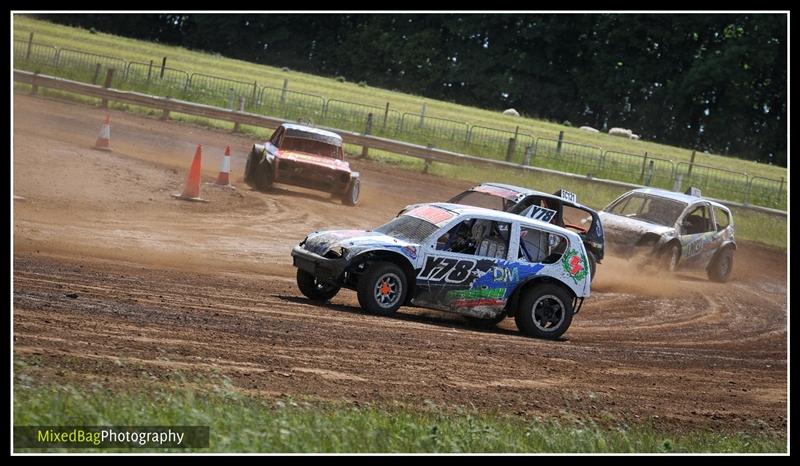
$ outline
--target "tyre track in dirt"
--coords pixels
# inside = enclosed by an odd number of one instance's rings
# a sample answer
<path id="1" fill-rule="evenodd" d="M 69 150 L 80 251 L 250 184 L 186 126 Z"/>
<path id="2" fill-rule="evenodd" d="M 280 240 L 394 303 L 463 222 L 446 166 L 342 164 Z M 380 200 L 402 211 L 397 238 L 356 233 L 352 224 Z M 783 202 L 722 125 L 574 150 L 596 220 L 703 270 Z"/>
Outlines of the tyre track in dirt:
<path id="1" fill-rule="evenodd" d="M 103 113 L 97 109 L 45 99 L 14 96 L 14 193 L 27 199 L 14 203 L 14 356 L 42 380 L 118 386 L 170 383 L 203 375 L 225 374 L 238 390 L 263 396 L 290 396 L 421 407 L 428 401 L 447 407 L 474 407 L 482 411 L 554 416 L 574 415 L 631 422 L 651 422 L 666 428 L 786 429 L 786 253 L 744 244 L 737 253 L 733 282 L 722 286 L 693 275 L 647 277 L 624 261 L 607 258 L 600 267 L 592 294 L 562 341 L 544 341 L 520 337 L 511 318 L 492 330 L 471 329 L 460 317 L 418 308 L 403 308 L 395 319 L 363 314 L 352 291 L 343 291 L 327 305 L 313 305 L 297 291 L 288 251 L 312 229 L 334 227 L 373 227 L 387 220 L 406 204 L 446 198 L 469 185 L 364 161 L 354 162 L 364 178 L 362 206 L 350 208 L 310 191 L 286 187 L 267 194 L 242 189 L 241 174 L 250 138 L 112 112 L 112 155 L 91 150 Z M 232 181 L 241 188 L 231 192 L 202 187 L 209 204 L 183 204 L 168 197 L 180 190 L 196 143 L 204 144 L 204 178 L 212 180 L 224 144 L 233 147 Z"/>

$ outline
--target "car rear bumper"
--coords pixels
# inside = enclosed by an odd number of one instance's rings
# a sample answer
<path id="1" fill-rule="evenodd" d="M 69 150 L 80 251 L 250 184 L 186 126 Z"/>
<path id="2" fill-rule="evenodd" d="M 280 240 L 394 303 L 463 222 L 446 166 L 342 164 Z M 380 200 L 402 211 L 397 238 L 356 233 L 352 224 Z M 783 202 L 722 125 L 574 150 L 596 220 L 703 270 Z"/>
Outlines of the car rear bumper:
<path id="1" fill-rule="evenodd" d="M 298 268 L 312 274 L 320 281 L 338 281 L 347 265 L 346 259 L 342 258 L 327 258 L 307 250 L 300 246 L 295 246 L 292 251 L 293 265 Z"/>

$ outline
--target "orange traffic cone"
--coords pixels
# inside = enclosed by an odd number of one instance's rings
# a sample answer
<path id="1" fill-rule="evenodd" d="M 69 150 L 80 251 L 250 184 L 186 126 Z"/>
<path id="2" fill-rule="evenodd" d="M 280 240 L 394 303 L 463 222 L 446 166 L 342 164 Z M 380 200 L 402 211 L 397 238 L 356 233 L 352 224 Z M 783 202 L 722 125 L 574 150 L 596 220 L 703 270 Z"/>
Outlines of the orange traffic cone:
<path id="1" fill-rule="evenodd" d="M 110 144 L 110 116 L 106 114 L 106 117 L 94 147 L 95 149 L 107 151 L 111 151 Z"/>
<path id="2" fill-rule="evenodd" d="M 185 188 L 182 194 L 173 194 L 172 196 L 179 199 L 192 201 L 207 202 L 207 200 L 200 198 L 201 159 L 201 153 L 202 147 L 198 144 L 194 158 L 191 165 Z"/>
<path id="3" fill-rule="evenodd" d="M 229 177 L 230 167 L 230 146 L 227 146 L 225 150 L 223 159 L 218 177 L 216 181 L 215 185 L 229 187 L 233 187 L 230 183 Z"/>

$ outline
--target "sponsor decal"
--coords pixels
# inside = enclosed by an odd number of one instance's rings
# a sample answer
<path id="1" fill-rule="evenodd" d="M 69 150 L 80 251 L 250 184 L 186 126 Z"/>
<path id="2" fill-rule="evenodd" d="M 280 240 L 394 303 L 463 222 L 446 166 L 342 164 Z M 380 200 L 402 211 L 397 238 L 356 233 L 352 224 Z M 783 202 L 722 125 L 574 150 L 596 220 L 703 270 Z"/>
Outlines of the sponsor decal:
<path id="1" fill-rule="evenodd" d="M 422 206 L 415 208 L 405 214 L 419 218 L 427 221 L 438 226 L 441 226 L 456 215 L 455 213 L 433 206 Z"/>
<path id="2" fill-rule="evenodd" d="M 562 257 L 562 265 L 566 273 L 577 283 L 586 277 L 589 271 L 585 258 L 576 251 L 578 250 L 570 248 Z"/>
<path id="3" fill-rule="evenodd" d="M 421 280 L 427 280 L 432 282 L 461 283 L 467 281 L 471 276 L 470 274 L 476 265 L 476 260 L 461 260 L 452 258 L 440 257 L 429 257 L 426 262 L 425 266 L 419 273 L 417 278 Z"/>
<path id="4" fill-rule="evenodd" d="M 448 305 L 455 307 L 467 307 L 490 306 L 502 305 L 505 301 L 504 296 L 505 298 L 506 288 L 487 288 L 485 289 L 455 290 L 447 292 L 447 299 Z"/>
<path id="5" fill-rule="evenodd" d="M 517 268 L 509 268 L 497 266 L 493 270 L 493 278 L 495 282 L 510 283 L 514 283 L 519 281 L 519 272 Z"/>
<path id="6" fill-rule="evenodd" d="M 402 246 L 402 251 L 407 255 L 413 259 L 416 259 L 417 255 L 417 251 L 416 247 L 412 246 Z"/>

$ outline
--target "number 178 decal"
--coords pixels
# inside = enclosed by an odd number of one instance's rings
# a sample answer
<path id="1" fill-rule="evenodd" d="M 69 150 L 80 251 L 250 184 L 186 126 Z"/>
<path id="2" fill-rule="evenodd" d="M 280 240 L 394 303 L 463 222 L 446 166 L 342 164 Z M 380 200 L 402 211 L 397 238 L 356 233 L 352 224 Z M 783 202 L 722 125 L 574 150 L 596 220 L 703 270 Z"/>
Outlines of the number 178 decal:
<path id="1" fill-rule="evenodd" d="M 444 281 L 448 283 L 461 283 L 467 280 L 470 276 L 470 272 L 475 268 L 476 260 L 467 260 L 443 257 L 429 257 L 426 262 L 425 266 L 419 273 L 417 278 L 421 280 L 426 280 L 434 282 Z"/>

